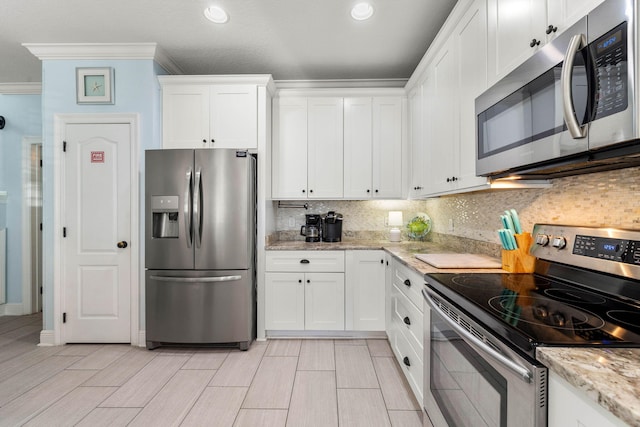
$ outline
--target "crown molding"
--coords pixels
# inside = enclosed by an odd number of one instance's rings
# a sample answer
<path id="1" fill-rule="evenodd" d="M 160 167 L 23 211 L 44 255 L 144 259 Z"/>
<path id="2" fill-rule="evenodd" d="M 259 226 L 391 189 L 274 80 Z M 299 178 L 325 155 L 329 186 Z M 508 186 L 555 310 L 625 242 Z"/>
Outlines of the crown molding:
<path id="1" fill-rule="evenodd" d="M 407 79 L 402 79 L 399 78 L 395 79 L 338 79 L 316 80 L 275 80 L 274 82 L 277 89 L 324 89 L 347 88 L 402 88 L 407 84 Z"/>
<path id="2" fill-rule="evenodd" d="M 154 43 L 23 43 L 22 45 L 40 60 L 74 60 L 125 59 L 139 59 L 154 60 L 168 72 L 178 74 L 183 72 L 179 66 Z"/>
<path id="3" fill-rule="evenodd" d="M 0 94 L 35 94 L 40 95 L 42 92 L 42 83 L 38 82 L 32 83 L 0 83 Z"/>

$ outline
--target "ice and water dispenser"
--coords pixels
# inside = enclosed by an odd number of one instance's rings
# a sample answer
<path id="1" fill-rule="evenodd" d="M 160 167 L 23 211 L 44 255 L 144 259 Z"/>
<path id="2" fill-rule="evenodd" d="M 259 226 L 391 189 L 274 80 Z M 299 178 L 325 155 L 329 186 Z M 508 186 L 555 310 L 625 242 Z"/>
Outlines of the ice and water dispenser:
<path id="1" fill-rule="evenodd" d="M 152 238 L 179 238 L 179 225 L 178 227 L 179 207 L 179 196 L 151 196 L 152 222 Z"/>

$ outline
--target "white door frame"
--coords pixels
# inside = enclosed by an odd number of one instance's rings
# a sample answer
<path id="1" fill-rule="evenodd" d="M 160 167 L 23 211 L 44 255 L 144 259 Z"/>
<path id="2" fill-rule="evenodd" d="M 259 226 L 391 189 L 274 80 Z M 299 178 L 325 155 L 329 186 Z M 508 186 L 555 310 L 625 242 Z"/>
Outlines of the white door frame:
<path id="1" fill-rule="evenodd" d="M 62 221 L 64 210 L 62 203 L 62 180 L 63 174 L 62 161 L 63 139 L 66 126 L 70 124 L 129 124 L 131 131 L 130 137 L 131 143 L 131 229 L 130 246 L 137 249 L 129 251 L 131 259 L 130 284 L 130 297 L 131 305 L 130 322 L 130 341 L 133 346 L 139 346 L 139 294 L 140 290 L 139 277 L 139 261 L 141 245 L 139 241 L 139 180 L 138 176 L 139 124 L 139 115 L 134 113 L 115 113 L 113 114 L 54 114 L 54 121 L 53 161 L 54 169 L 54 195 L 53 199 L 54 209 L 54 249 L 53 254 L 54 274 L 53 287 L 54 345 L 66 344 L 65 338 L 62 333 L 62 304 L 63 299 L 62 274 Z"/>
<path id="2" fill-rule="evenodd" d="M 31 222 L 32 218 L 31 209 L 31 204 L 33 197 L 33 192 L 30 184 L 31 180 L 31 148 L 33 145 L 42 144 L 42 137 L 24 137 L 22 140 L 22 188 L 23 192 L 22 203 L 22 280 L 22 314 L 29 314 L 37 312 L 37 304 L 34 305 L 32 300 L 34 291 L 39 292 L 33 289 L 33 283 L 35 279 L 32 275 L 33 270 L 31 261 L 32 241 L 32 233 Z M 40 264 L 42 269 L 43 264 L 41 260 Z"/>

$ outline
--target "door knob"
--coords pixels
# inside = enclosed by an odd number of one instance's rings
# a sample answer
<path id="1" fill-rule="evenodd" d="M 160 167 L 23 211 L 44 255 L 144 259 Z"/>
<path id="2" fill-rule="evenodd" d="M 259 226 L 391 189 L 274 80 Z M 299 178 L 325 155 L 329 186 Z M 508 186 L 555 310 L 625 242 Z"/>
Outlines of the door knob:
<path id="1" fill-rule="evenodd" d="M 129 244 L 125 241 L 121 241 L 117 243 L 117 247 L 123 249 L 127 247 L 128 245 Z"/>

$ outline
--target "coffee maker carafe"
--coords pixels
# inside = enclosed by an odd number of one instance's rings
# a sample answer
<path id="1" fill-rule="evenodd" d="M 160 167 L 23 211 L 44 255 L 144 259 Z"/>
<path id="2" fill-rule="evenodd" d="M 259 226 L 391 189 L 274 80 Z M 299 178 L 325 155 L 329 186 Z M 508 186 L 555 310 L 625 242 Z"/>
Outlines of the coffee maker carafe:
<path id="1" fill-rule="evenodd" d="M 326 215 L 323 215 L 322 220 L 322 240 L 326 242 L 341 242 L 342 227 L 343 219 L 342 214 L 333 211 L 329 211 Z"/>
<path id="2" fill-rule="evenodd" d="M 306 223 L 301 227 L 300 234 L 305 237 L 305 242 L 319 242 L 321 238 L 321 216 L 318 214 L 306 214 Z"/>

